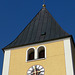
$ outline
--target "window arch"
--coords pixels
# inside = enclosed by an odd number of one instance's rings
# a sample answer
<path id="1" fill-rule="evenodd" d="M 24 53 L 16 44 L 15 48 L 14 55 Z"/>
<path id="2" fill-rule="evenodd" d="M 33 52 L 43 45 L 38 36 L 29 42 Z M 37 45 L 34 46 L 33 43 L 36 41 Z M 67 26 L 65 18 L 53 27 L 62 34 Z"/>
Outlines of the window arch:
<path id="1" fill-rule="evenodd" d="M 46 58 L 46 47 L 45 46 L 41 46 L 39 47 L 38 48 L 38 52 L 37 53 L 38 59 L 45 58 Z"/>
<path id="2" fill-rule="evenodd" d="M 27 61 L 32 60 L 36 59 L 35 58 L 35 49 L 33 48 L 29 48 L 27 51 Z"/>

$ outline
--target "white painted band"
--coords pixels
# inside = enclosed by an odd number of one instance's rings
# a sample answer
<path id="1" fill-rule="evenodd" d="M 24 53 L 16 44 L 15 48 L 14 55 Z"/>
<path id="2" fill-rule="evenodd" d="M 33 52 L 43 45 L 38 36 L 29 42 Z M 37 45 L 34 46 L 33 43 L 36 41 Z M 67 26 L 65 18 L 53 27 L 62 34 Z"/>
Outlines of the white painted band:
<path id="1" fill-rule="evenodd" d="M 64 46 L 65 58 L 66 70 L 66 75 L 74 75 L 73 67 L 72 54 L 71 45 L 70 38 L 68 38 L 64 40 Z"/>
<path id="2" fill-rule="evenodd" d="M 6 52 L 5 50 L 4 59 L 3 68 L 2 75 L 9 75 L 9 71 L 10 59 L 10 54 L 11 50 L 7 50 Z"/>

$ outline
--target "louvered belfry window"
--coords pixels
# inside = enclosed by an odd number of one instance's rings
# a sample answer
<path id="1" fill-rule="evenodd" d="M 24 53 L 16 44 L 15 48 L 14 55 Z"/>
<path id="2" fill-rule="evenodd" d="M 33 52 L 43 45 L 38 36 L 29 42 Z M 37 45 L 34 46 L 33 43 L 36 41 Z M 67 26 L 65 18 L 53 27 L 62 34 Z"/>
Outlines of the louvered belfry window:
<path id="1" fill-rule="evenodd" d="M 45 58 L 45 48 L 42 46 L 38 48 L 38 59 L 43 58 Z"/>
<path id="2" fill-rule="evenodd" d="M 34 49 L 32 48 L 28 50 L 28 60 L 34 60 Z"/>

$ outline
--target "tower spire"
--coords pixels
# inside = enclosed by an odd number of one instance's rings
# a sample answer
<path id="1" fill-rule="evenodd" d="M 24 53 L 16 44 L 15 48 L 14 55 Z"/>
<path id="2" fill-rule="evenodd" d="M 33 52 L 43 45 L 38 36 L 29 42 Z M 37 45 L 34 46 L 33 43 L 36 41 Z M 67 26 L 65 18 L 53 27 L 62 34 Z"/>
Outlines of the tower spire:
<path id="1" fill-rule="evenodd" d="M 45 0 L 43 0 L 44 5 L 45 4 Z"/>
<path id="2" fill-rule="evenodd" d="M 43 5 L 41 6 L 46 7 L 45 2 L 45 0 L 43 0 Z"/>

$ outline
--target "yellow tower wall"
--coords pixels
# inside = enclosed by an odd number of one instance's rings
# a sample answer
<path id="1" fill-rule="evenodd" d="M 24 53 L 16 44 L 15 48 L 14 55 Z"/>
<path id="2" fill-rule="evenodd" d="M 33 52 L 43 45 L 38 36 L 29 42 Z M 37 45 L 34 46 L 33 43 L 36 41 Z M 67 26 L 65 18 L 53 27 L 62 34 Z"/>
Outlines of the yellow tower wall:
<path id="1" fill-rule="evenodd" d="M 24 47 L 20 48 L 22 47 L 11 50 L 10 64 L 9 71 L 9 75 L 27 75 L 27 73 L 28 69 L 34 65 L 40 65 L 44 67 L 45 71 L 45 75 L 66 75 L 65 61 L 64 48 L 64 42 L 63 41 L 60 41 L 56 42 L 51 42 L 50 44 L 50 42 L 38 44 L 34 45 L 36 44 Z M 37 49 L 40 45 L 44 45 L 46 48 L 46 59 L 35 60 L 33 61 L 26 62 L 26 50 L 27 52 L 28 48 L 33 47 L 37 50 Z"/>

